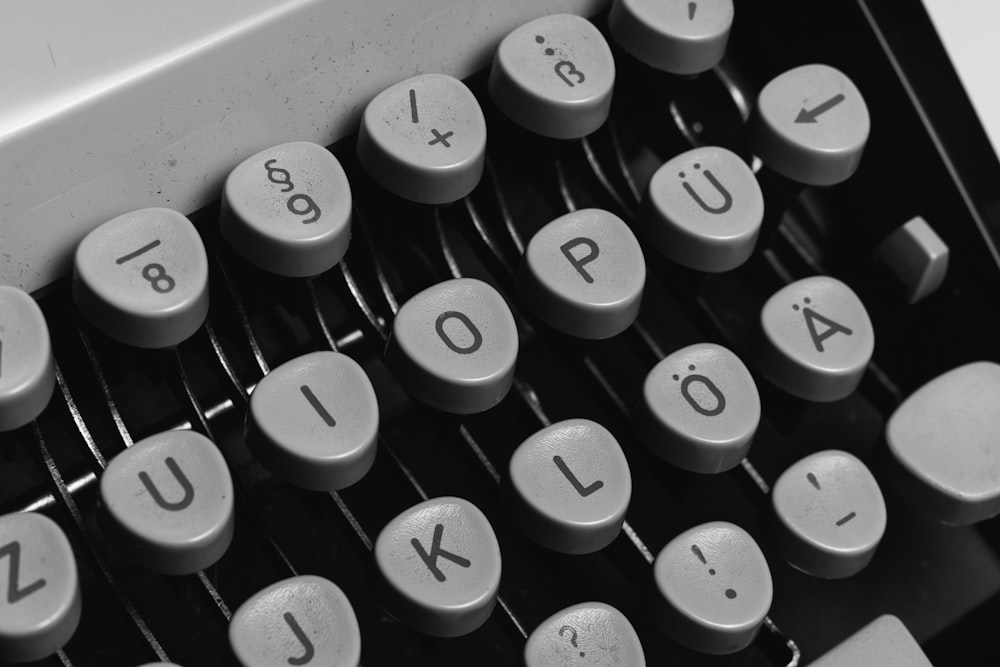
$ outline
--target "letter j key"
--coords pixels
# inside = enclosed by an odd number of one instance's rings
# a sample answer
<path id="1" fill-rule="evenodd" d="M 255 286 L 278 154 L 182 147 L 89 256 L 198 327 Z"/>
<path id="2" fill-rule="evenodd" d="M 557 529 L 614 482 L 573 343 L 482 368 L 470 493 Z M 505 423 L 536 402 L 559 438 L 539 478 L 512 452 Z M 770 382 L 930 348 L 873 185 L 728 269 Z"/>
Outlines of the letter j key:
<path id="1" fill-rule="evenodd" d="M 501 401 L 511 387 L 518 348 L 518 336 L 514 318 L 502 296 L 490 285 L 476 279 L 464 278 L 442 282 L 420 292 L 407 301 L 397 313 L 385 354 L 387 363 L 397 380 L 412 396 L 433 407 L 452 413 L 467 414 L 487 410 Z"/>

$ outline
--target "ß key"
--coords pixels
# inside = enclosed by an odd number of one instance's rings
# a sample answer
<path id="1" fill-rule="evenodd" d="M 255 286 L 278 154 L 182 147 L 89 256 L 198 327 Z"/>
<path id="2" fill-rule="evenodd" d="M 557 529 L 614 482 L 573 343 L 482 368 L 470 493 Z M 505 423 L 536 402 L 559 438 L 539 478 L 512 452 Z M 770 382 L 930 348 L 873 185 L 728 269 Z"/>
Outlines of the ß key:
<path id="1" fill-rule="evenodd" d="M 609 16 L 609 28 L 615 40 L 624 50 L 653 68 L 678 75 L 698 74 L 714 67 L 724 56 L 734 15 L 733 0 L 702 0 L 696 3 L 677 0 L 615 0 Z"/>
<path id="2" fill-rule="evenodd" d="M 855 293 L 841 281 L 826 276 L 817 276 L 800 280 L 788 285 L 771 296 L 762 309 L 755 356 L 760 369 L 769 380 L 789 393 L 803 399 L 819 402 L 837 401 L 851 394 L 860 382 L 874 349 L 874 331 L 865 307 Z"/>
<path id="3" fill-rule="evenodd" d="M 629 667 L 645 667 L 645 657 L 638 635 L 626 617 L 612 606 L 599 602 L 584 602 L 561 610 L 542 622 L 530 635 L 524 650 L 524 660 L 526 667 L 573 667 L 577 665 L 599 665 Z"/>
<path id="4" fill-rule="evenodd" d="M 406 199 L 425 204 L 441 204 L 455 201 L 469 194 L 480 181 L 485 157 L 486 129 L 484 116 L 475 97 L 461 81 L 443 74 L 423 74 L 398 83 L 382 91 L 366 107 L 361 124 L 357 148 L 359 161 L 368 174 L 388 190 Z"/>
<path id="5" fill-rule="evenodd" d="M 25 662 L 40 660 L 62 648 L 70 639 L 78 626 L 81 614 L 81 598 L 76 563 L 71 546 L 61 528 L 46 516 L 34 513 L 18 513 L 0 516 L 0 593 L 0 661 Z"/>
<path id="6" fill-rule="evenodd" d="M 857 573 L 869 563 L 884 533 L 886 525 L 886 508 L 880 488 L 868 468 L 857 458 L 847 452 L 830 450 L 816 453 L 802 459 L 787 469 L 774 485 L 771 500 L 775 515 L 776 544 L 786 560 L 804 572 L 823 578 L 843 578 Z"/>
<path id="7" fill-rule="evenodd" d="M 386 361 L 398 382 L 415 398 L 438 409 L 459 414 L 466 414 L 484 411 L 499 403 L 511 388 L 518 349 L 518 336 L 514 318 L 502 296 L 490 285 L 476 279 L 465 278 L 446 281 L 426 289 L 409 299 L 397 313 L 385 354 Z"/>
<path id="8" fill-rule="evenodd" d="M 1000 365 L 990 361 L 980 361 L 960 366 L 935 378 L 916 391 L 899 406 L 888 421 L 886 435 L 889 456 L 886 465 L 889 481 L 896 486 L 902 496 L 931 516 L 947 524 L 964 525 L 984 520 L 1000 513 L 1000 444 L 997 439 L 1000 427 Z"/>
<path id="9" fill-rule="evenodd" d="M 274 369 L 257 384 L 251 396 L 246 421 L 247 445 L 258 459 L 275 474 L 303 488 L 314 490 L 339 490 L 356 482 L 368 472 L 375 459 L 379 418 L 377 398 L 370 381 L 362 368 L 351 358 L 339 353 L 324 351 L 300 356 Z"/>
<path id="10" fill-rule="evenodd" d="M 861 93 L 850 79 L 840 71 L 821 63 L 802 66 L 783 73 L 767 84 L 761 92 L 749 123 L 750 135 L 754 150 L 769 168 L 790 179 L 806 184 L 824 186 L 839 183 L 853 175 L 859 165 L 870 130 L 869 112 Z"/>
<path id="11" fill-rule="evenodd" d="M 640 211 L 640 234 L 664 256 L 681 265 L 703 272 L 725 272 L 740 266 L 751 256 L 758 238 L 764 211 L 763 196 L 754 174 L 740 157 L 724 148 L 704 147 L 690 150 L 669 160 L 655 172 L 647 188 Z"/>
<path id="12" fill-rule="evenodd" d="M 497 49 L 490 75 L 489 88 L 491 98 L 507 116 L 530 131 L 555 139 L 572 139 L 586 136 L 599 128 L 608 117 L 615 77 L 615 63 L 610 49 L 604 38 L 594 25 L 585 19 L 574 15 L 557 14 L 542 17 L 521 26 L 507 35 Z"/>
<path id="13" fill-rule="evenodd" d="M 13 430 L 34 420 L 44 409 L 50 400 L 55 383 L 53 359 L 48 329 L 44 316 L 33 298 L 18 288 L 0 285 L 0 431 Z"/>
<path id="14" fill-rule="evenodd" d="M 355 667 L 360 664 L 361 638 L 359 626 L 350 601 L 337 585 L 320 576 L 305 575 L 280 581 L 258 592 L 241 605 L 232 618 L 229 628 L 229 641 L 235 655 L 243 667 L 265 667 L 291 665 L 313 665 L 327 667 Z"/>
<path id="15" fill-rule="evenodd" d="M 764 556 L 754 539 L 740 527 L 726 522 L 711 522 L 692 528 L 670 541 L 657 556 L 653 566 L 655 588 L 653 608 L 654 619 L 667 634 L 680 643 L 699 651 L 712 654 L 728 654 L 741 650 L 753 641 L 770 608 L 773 592 L 771 574 Z"/>
<path id="16" fill-rule="evenodd" d="M 598 423 L 584 419 L 570 419 L 549 426 L 532 435 L 520 445 L 511 458 L 509 466 L 509 478 L 505 483 L 505 494 L 512 511 L 512 518 L 521 530 L 532 539 L 553 550 L 573 554 L 592 553 L 610 544 L 619 534 L 631 496 L 631 476 L 627 461 L 615 437 Z"/>
<path id="17" fill-rule="evenodd" d="M 612 337 L 630 326 L 638 315 L 646 276 L 645 260 L 640 246 L 630 228 L 617 216 L 601 209 L 582 209 L 564 215 L 552 221 L 536 233 L 530 241 L 517 277 L 518 293 L 535 315 L 557 330 L 582 338 L 601 339 Z"/>
<path id="18" fill-rule="evenodd" d="M 212 441 L 193 431 L 167 431 L 142 439 L 113 458 L 99 481 L 103 523 L 121 550 L 136 562 L 154 572 L 173 575 L 190 574 L 209 567 L 221 558 L 232 540 L 234 526 L 232 481 L 224 459 Z"/>
<path id="19" fill-rule="evenodd" d="M 419 632 L 440 637 L 455 637 L 470 633 L 486 621 L 495 605 L 501 572 L 499 544 L 488 519 L 471 503 L 460 498 L 444 497 L 429 500 L 410 508 L 390 521 L 379 534 L 374 551 L 384 607 L 399 620 Z"/>
<path id="20" fill-rule="evenodd" d="M 126 344 L 144 348 L 162 348 L 176 345 L 191 336 L 203 323 L 208 311 L 208 265 L 205 250 L 198 232 L 186 217 L 175 211 L 163 208 L 148 208 L 130 212 L 106 222 L 89 233 L 77 247 L 74 261 L 73 294 L 78 308 L 93 325 L 111 337 Z"/>
<path id="21" fill-rule="evenodd" d="M 681 468 L 700 473 L 718 473 L 738 465 L 748 452 L 760 420 L 761 408 L 757 387 L 750 372 L 735 354 L 720 345 L 704 343 L 682 348 L 659 362 L 648 374 L 644 384 L 642 396 L 635 411 L 635 429 L 641 440 L 660 457 Z"/>
<path id="22" fill-rule="evenodd" d="M 220 225 L 223 236 L 244 258 L 263 269 L 283 276 L 306 277 L 320 274 L 336 265 L 346 253 L 350 241 L 352 206 L 351 190 L 345 173 L 338 160 L 324 147 L 308 142 L 292 142 L 269 148 L 246 159 L 228 175 L 224 189 Z"/>

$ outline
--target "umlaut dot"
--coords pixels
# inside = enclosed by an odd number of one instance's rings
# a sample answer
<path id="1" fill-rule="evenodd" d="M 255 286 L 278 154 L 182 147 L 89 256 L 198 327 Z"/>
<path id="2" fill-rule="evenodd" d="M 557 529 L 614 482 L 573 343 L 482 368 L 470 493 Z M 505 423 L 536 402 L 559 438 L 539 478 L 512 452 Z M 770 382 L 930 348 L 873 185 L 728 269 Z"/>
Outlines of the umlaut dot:
<path id="1" fill-rule="evenodd" d="M 551 48 L 546 48 L 544 52 L 545 54 L 550 56 L 554 55 L 555 51 Z"/>
<path id="2" fill-rule="evenodd" d="M 543 39 L 545 38 L 540 35 L 536 35 L 535 39 L 536 43 L 542 44 L 545 40 Z"/>
<path id="3" fill-rule="evenodd" d="M 737 597 L 737 595 L 736 591 L 730 588 L 725 590 L 725 594 L 728 599 L 733 599 Z"/>

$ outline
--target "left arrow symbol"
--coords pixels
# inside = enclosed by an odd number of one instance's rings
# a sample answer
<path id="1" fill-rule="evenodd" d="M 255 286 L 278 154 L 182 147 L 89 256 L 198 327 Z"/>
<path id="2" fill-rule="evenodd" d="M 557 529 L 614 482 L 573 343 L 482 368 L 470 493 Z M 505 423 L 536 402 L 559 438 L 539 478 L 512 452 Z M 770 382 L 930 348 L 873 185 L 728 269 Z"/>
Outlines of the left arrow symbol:
<path id="1" fill-rule="evenodd" d="M 836 94 L 828 100 L 822 103 L 816 107 L 810 110 L 804 108 L 800 110 L 794 122 L 797 123 L 816 123 L 818 117 L 841 103 L 845 98 L 843 94 Z"/>

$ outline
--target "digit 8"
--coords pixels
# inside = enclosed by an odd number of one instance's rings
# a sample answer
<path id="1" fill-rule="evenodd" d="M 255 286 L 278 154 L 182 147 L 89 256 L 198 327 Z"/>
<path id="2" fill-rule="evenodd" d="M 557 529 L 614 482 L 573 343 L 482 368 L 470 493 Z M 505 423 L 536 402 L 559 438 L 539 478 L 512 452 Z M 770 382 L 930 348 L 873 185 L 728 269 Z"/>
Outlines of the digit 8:
<path id="1" fill-rule="evenodd" d="M 152 263 L 145 266 L 142 271 L 143 278 L 150 282 L 153 289 L 159 293 L 167 293 L 173 290 L 176 285 L 175 281 L 171 276 L 167 274 L 165 268 L 160 263 Z M 167 284 L 163 287 L 163 283 Z"/>

